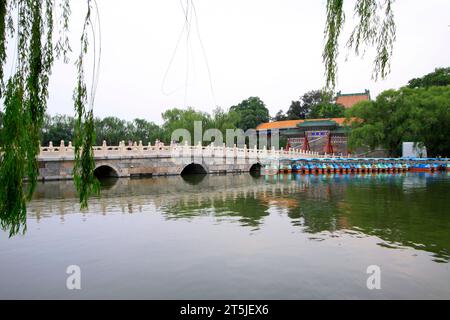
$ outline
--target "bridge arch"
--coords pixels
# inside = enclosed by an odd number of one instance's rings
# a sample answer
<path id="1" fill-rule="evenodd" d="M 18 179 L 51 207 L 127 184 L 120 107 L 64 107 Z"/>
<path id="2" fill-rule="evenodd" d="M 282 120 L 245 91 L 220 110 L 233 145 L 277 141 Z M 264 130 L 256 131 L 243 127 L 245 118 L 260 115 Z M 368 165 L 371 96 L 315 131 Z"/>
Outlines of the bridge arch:
<path id="1" fill-rule="evenodd" d="M 206 168 L 202 165 L 197 163 L 193 163 L 186 165 L 181 171 L 180 175 L 197 174 L 206 174 L 208 173 Z"/>
<path id="2" fill-rule="evenodd" d="M 256 163 L 250 164 L 249 167 L 248 171 L 251 173 L 258 173 L 260 172 L 262 167 L 261 163 L 257 162 Z"/>
<path id="3" fill-rule="evenodd" d="M 94 175 L 99 179 L 112 178 L 117 178 L 119 177 L 119 173 L 117 169 L 113 166 L 109 164 L 99 164 L 94 171 Z"/>

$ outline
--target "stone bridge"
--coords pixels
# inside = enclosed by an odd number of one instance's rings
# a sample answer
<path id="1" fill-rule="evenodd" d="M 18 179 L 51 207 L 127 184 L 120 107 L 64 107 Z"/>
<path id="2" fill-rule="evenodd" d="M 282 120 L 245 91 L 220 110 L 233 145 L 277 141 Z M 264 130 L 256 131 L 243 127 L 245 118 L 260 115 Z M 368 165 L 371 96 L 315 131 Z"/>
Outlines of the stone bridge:
<path id="1" fill-rule="evenodd" d="M 316 153 L 293 150 L 284 150 L 248 148 L 244 146 L 244 148 L 220 146 L 203 146 L 173 145 L 167 146 L 161 143 L 145 146 L 141 143 L 130 146 L 122 142 L 117 146 L 107 146 L 105 141 L 102 146 L 94 147 L 94 155 L 96 167 L 95 171 L 96 177 L 123 177 L 176 175 L 194 173 L 214 174 L 219 173 L 233 173 L 250 172 L 258 169 L 262 166 L 284 158 L 316 158 L 320 156 Z M 40 171 L 40 180 L 69 180 L 73 178 L 74 156 L 74 148 L 70 142 L 67 146 L 62 140 L 60 146 L 55 147 L 51 144 L 47 147 L 41 147 L 40 154 L 38 158 Z"/>

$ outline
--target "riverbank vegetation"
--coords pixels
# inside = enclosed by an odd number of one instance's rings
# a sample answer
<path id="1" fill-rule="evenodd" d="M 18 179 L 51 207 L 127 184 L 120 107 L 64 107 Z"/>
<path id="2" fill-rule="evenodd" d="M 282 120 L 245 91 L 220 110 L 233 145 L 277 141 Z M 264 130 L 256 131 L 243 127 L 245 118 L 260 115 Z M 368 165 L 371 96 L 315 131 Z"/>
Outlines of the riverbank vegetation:
<path id="1" fill-rule="evenodd" d="M 286 113 L 281 110 L 280 109 L 273 119 L 271 120 L 276 121 L 304 119 L 310 119 L 331 118 L 344 117 L 345 108 L 342 106 L 335 103 L 336 98 L 334 93 L 329 90 L 312 90 L 302 95 L 298 100 L 292 101 L 290 106 Z"/>
<path id="2" fill-rule="evenodd" d="M 352 122 L 349 140 L 350 147 L 355 148 L 364 146 L 374 149 L 380 146 L 386 149 L 391 156 L 401 156 L 402 142 L 416 142 L 420 145 L 426 147 L 429 156 L 443 156 L 450 157 L 450 68 L 441 68 L 421 78 L 409 81 L 408 85 L 397 90 L 388 90 L 381 93 L 375 100 L 358 103 L 346 112 L 347 118 L 356 117 L 361 121 Z"/>
<path id="3" fill-rule="evenodd" d="M 212 128 L 220 129 L 225 137 L 226 129 L 235 129 L 239 128 L 245 130 L 254 128 L 261 123 L 270 121 L 269 112 L 264 103 L 259 97 L 251 97 L 225 111 L 221 108 L 216 108 L 211 114 L 190 108 L 183 109 L 179 108 L 174 108 L 167 110 L 162 114 L 163 124 L 159 125 L 145 119 L 137 118 L 131 121 L 127 121 L 116 117 L 94 118 L 95 145 L 101 145 L 105 140 L 108 145 L 118 145 L 120 141 L 130 142 L 128 141 L 137 142 L 142 141 L 143 144 L 154 143 L 158 140 L 167 144 L 170 144 L 173 131 L 180 128 L 188 130 L 193 137 L 194 129 L 194 122 L 199 120 L 202 124 L 203 131 Z M 42 129 L 41 140 L 41 145 L 46 146 L 51 142 L 55 145 L 59 145 L 60 141 L 64 140 L 65 142 L 72 141 L 74 134 L 75 118 L 67 115 L 56 115 L 54 116 L 46 115 Z"/>

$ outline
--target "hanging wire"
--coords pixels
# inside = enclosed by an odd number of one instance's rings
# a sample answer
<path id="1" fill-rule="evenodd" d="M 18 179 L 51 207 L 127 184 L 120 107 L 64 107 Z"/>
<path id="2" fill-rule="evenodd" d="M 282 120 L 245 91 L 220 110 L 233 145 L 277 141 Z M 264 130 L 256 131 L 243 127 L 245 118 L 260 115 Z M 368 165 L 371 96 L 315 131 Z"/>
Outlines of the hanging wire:
<path id="1" fill-rule="evenodd" d="M 192 9 L 194 13 L 196 26 L 197 34 L 201 47 L 206 66 L 208 74 L 209 81 L 211 93 L 213 99 L 213 103 L 217 106 L 215 94 L 213 86 L 213 84 L 210 67 L 209 64 L 205 48 L 201 37 L 198 19 L 197 12 L 193 0 L 191 0 L 192 8 Z"/>
<path id="2" fill-rule="evenodd" d="M 167 68 L 166 69 L 163 79 L 161 87 L 161 90 L 164 95 L 171 95 L 180 90 L 183 87 L 179 87 L 169 92 L 165 90 L 168 75 L 171 69 L 177 53 L 182 39 L 184 34 L 185 30 L 189 28 L 188 25 L 188 19 L 186 18 L 185 9 L 183 5 L 182 0 L 180 0 L 180 4 L 182 8 L 183 14 L 185 17 L 185 21 L 179 35 L 178 39 Z"/>
<path id="3" fill-rule="evenodd" d="M 193 19 L 195 19 L 196 34 L 200 44 L 208 75 L 208 79 L 213 102 L 216 106 L 216 101 L 211 72 L 205 48 L 201 36 L 197 12 L 193 0 L 186 0 L 186 4 L 184 5 L 182 0 L 180 0 L 180 5 L 182 9 L 185 22 L 178 37 L 176 45 L 163 78 L 161 89 L 162 93 L 166 95 L 170 95 L 180 90 L 182 87 L 176 89 L 169 92 L 165 90 L 167 78 L 174 61 L 185 32 L 186 32 L 186 70 L 184 88 L 184 103 L 186 106 L 189 82 L 192 77 L 191 72 L 191 62 L 192 64 L 192 71 L 195 75 L 195 70 L 194 65 L 195 61 L 194 56 L 194 52 L 192 48 L 191 31 Z"/>
<path id="4" fill-rule="evenodd" d="M 90 104 L 90 108 L 92 111 L 94 104 L 99 80 L 100 68 L 101 57 L 102 51 L 102 41 L 101 24 L 99 10 L 97 0 L 93 0 L 96 15 L 95 13 L 95 18 L 94 23 L 90 22 L 93 39 L 93 50 L 94 54 L 93 63 L 92 82 L 91 85 Z M 98 32 L 98 50 L 97 47 L 97 39 L 96 35 Z"/>
<path id="5" fill-rule="evenodd" d="M 190 41 L 189 43 L 191 28 L 192 14 L 192 10 L 189 9 L 190 0 L 186 0 L 186 6 L 184 7 L 181 0 L 180 1 L 180 3 L 183 9 L 184 14 L 185 16 L 185 20 L 187 32 L 186 33 L 186 66 L 185 83 L 184 102 L 184 106 L 188 105 L 187 104 L 187 95 L 188 89 L 190 62 L 189 50 L 190 46 Z"/>

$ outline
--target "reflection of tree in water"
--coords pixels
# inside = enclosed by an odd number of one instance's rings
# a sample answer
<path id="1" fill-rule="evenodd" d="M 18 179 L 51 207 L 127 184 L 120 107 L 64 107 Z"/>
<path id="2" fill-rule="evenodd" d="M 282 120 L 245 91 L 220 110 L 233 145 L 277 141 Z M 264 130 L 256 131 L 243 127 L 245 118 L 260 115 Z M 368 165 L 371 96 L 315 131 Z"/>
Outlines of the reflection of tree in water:
<path id="1" fill-rule="evenodd" d="M 303 227 L 304 232 L 313 233 L 319 233 L 325 231 L 333 232 L 342 228 L 340 224 L 340 214 L 339 207 L 344 194 L 346 185 L 344 177 L 334 176 L 310 176 L 306 185 L 304 183 L 304 188 L 302 192 L 292 195 L 297 201 L 299 205 L 288 209 L 288 215 L 292 220 L 293 225 Z"/>
<path id="2" fill-rule="evenodd" d="M 231 220 L 228 218 L 236 218 L 239 223 L 243 226 L 258 228 L 262 222 L 263 218 L 269 215 L 268 208 L 256 198 L 252 197 L 248 197 L 238 196 L 237 198 L 227 197 L 224 199 L 214 199 L 216 200 L 207 199 L 199 203 L 194 201 L 186 203 L 172 203 L 162 207 L 163 214 L 169 219 L 192 218 L 202 216 L 207 216 L 212 215 L 216 218 L 222 220 Z"/>
<path id="3" fill-rule="evenodd" d="M 377 236 L 394 245 L 398 244 L 432 252 L 440 261 L 450 261 L 450 217 L 448 209 L 448 181 L 439 180 L 439 175 L 427 177 L 425 186 L 420 188 L 412 188 L 405 191 L 401 182 L 404 177 L 386 177 L 384 183 L 373 180 L 365 183 L 350 183 L 345 193 L 345 206 L 342 210 L 351 225 L 356 226 L 364 233 Z"/>
<path id="4" fill-rule="evenodd" d="M 298 206 L 283 206 L 288 212 L 294 226 L 302 227 L 303 231 L 313 234 L 343 230 L 353 230 L 378 237 L 391 244 L 379 244 L 387 247 L 396 248 L 400 245 L 434 253 L 439 262 L 446 262 L 450 260 L 450 215 L 448 214 L 446 192 L 448 185 L 448 180 L 439 179 L 439 175 L 429 175 L 418 180 L 418 175 L 379 175 L 341 176 L 303 176 L 296 179 L 302 186 L 301 191 L 289 195 L 289 199 L 295 199 Z M 283 203 L 278 201 L 276 207 Z"/>
<path id="5" fill-rule="evenodd" d="M 101 198 L 92 199 L 89 210 L 91 214 L 118 212 L 125 214 L 143 212 L 152 212 L 156 209 L 168 219 L 192 219 L 210 216 L 219 221 L 237 221 L 242 226 L 258 229 L 271 212 L 286 212 L 294 226 L 301 227 L 302 231 L 313 234 L 343 230 L 355 230 L 361 233 L 377 236 L 395 247 L 402 245 L 432 252 L 439 258 L 449 261 L 450 241 L 450 216 L 447 212 L 447 196 L 450 179 L 442 179 L 443 175 L 384 175 L 352 175 L 324 175 L 315 176 L 303 175 L 290 175 L 255 178 L 245 175 L 205 176 L 193 185 L 178 177 L 130 180 L 120 178 L 115 184 L 104 187 Z M 36 192 L 34 201 L 30 203 L 29 213 L 37 218 L 58 215 L 64 220 L 64 214 L 79 213 L 79 206 L 72 182 L 59 182 L 39 185 Z"/>

